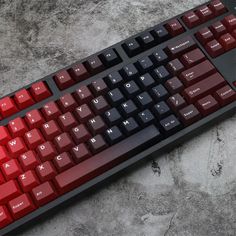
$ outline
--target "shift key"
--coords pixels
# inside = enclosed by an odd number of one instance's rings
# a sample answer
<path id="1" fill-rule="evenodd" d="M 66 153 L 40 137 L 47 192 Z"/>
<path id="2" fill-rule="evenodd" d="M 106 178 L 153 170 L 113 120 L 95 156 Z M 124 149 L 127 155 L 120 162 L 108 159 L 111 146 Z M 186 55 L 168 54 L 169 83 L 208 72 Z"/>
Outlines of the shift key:
<path id="1" fill-rule="evenodd" d="M 199 99 L 213 92 L 217 89 L 221 88 L 222 86 L 226 84 L 226 82 L 225 80 L 219 73 L 215 73 L 209 77 L 187 88 L 183 91 L 183 95 L 186 100 L 190 103 L 194 103 L 195 102 Z"/>

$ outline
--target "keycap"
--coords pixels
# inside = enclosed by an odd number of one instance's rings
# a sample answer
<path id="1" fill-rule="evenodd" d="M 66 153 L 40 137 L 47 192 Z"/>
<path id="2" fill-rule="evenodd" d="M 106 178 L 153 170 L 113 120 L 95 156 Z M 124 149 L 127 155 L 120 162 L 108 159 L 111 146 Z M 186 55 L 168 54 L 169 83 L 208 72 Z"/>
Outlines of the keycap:
<path id="1" fill-rule="evenodd" d="M 124 117 L 128 117 L 133 115 L 137 113 L 138 109 L 134 102 L 131 100 L 129 100 L 121 104 L 121 112 Z"/>
<path id="2" fill-rule="evenodd" d="M 88 78 L 89 77 L 89 73 L 83 64 L 77 64 L 73 66 L 68 70 L 68 71 L 70 75 L 75 81 L 79 82 L 84 80 Z"/>
<path id="3" fill-rule="evenodd" d="M 34 188 L 33 188 L 32 192 L 32 196 L 34 200 L 34 201 L 37 205 L 38 206 L 42 206 L 49 202 L 53 200 L 57 197 L 57 194 L 52 184 L 53 183 L 47 182 L 44 183 Z"/>
<path id="4" fill-rule="evenodd" d="M 173 110 L 176 112 L 181 109 L 185 107 L 187 104 L 184 98 L 179 94 L 176 94 L 172 96 L 167 100 L 168 105 L 171 107 L 172 111 Z"/>
<path id="5" fill-rule="evenodd" d="M 94 95 L 95 96 L 103 95 L 107 93 L 109 90 L 108 86 L 106 84 L 103 79 L 99 79 L 91 83 L 90 88 Z"/>
<path id="6" fill-rule="evenodd" d="M 97 114 L 97 115 L 102 114 L 107 110 L 111 107 L 110 106 L 106 100 L 103 96 L 99 96 L 99 97 L 92 99 L 91 103 L 91 107 L 94 113 Z"/>
<path id="7" fill-rule="evenodd" d="M 102 60 L 106 67 L 110 67 L 115 65 L 119 63 L 121 60 L 117 53 L 115 49 L 109 49 L 107 50 L 100 55 L 101 60 Z"/>
<path id="8" fill-rule="evenodd" d="M 73 139 L 75 143 L 79 144 L 80 143 L 85 142 L 92 137 L 90 133 L 87 129 L 84 124 L 81 124 L 77 126 L 72 129 L 71 132 L 70 132 Z"/>
<path id="9" fill-rule="evenodd" d="M 41 181 L 42 182 L 44 182 L 50 180 L 56 175 L 56 171 L 52 163 L 53 162 L 47 161 L 37 166 L 35 170 L 36 170 L 37 175 Z"/>
<path id="10" fill-rule="evenodd" d="M 196 33 L 196 37 L 201 44 L 204 45 L 209 42 L 213 40 L 214 40 L 214 36 L 212 32 L 211 32 L 209 28 L 205 27 L 201 29 Z"/>
<path id="11" fill-rule="evenodd" d="M 149 71 L 154 68 L 154 64 L 153 63 L 149 57 L 146 57 L 139 59 L 137 63 L 137 67 L 142 74 Z"/>
<path id="12" fill-rule="evenodd" d="M 19 117 L 9 122 L 8 127 L 9 130 L 13 138 L 14 137 L 23 136 L 28 130 L 28 129 L 25 122 L 22 118 Z"/>
<path id="13" fill-rule="evenodd" d="M 180 119 L 185 126 L 187 126 L 201 119 L 201 115 L 199 111 L 198 112 L 197 108 L 192 104 L 184 108 L 179 111 L 179 115 Z"/>
<path id="14" fill-rule="evenodd" d="M 3 174 L 0 173 L 0 184 L 3 184 L 5 181 Z"/>
<path id="15" fill-rule="evenodd" d="M 185 14 L 184 15 L 182 18 L 184 22 L 190 29 L 195 27 L 200 24 L 201 24 L 201 20 L 200 19 L 196 14 L 194 11 L 190 11 Z"/>
<path id="16" fill-rule="evenodd" d="M 41 126 L 45 121 L 45 120 L 40 111 L 35 109 L 36 110 L 33 110 L 29 112 L 27 112 L 25 116 L 25 120 L 30 129 L 37 128 L 41 127 Z"/>
<path id="17" fill-rule="evenodd" d="M 107 127 L 107 126 L 103 120 L 100 116 L 97 116 L 93 118 L 88 121 L 87 125 L 90 131 L 93 135 L 95 135 L 99 133 L 102 133 Z"/>
<path id="18" fill-rule="evenodd" d="M 127 40 L 123 45 L 124 50 L 125 50 L 129 57 L 131 57 L 138 54 L 141 50 L 141 47 L 139 43 L 138 43 L 136 39 L 129 39 L 131 40 Z"/>
<path id="19" fill-rule="evenodd" d="M 99 58 L 98 56 L 94 56 L 90 58 L 85 62 L 85 65 L 88 70 L 91 74 L 95 74 L 100 72 L 104 69 L 104 65 L 103 64 Z"/>
<path id="20" fill-rule="evenodd" d="M 155 86 L 153 89 L 152 87 L 151 93 L 152 97 L 157 101 L 159 101 L 167 99 L 169 97 L 169 93 L 168 92 L 163 85 L 159 85 Z"/>
<path id="21" fill-rule="evenodd" d="M 65 70 L 58 72 L 54 77 L 54 81 L 55 81 L 57 85 L 60 90 L 63 90 L 73 85 L 74 83 L 75 85 L 75 81 L 74 81 L 66 70 Z"/>
<path id="22" fill-rule="evenodd" d="M 191 103 L 192 103 L 205 96 L 212 93 L 214 91 L 224 86 L 226 82 L 222 76 L 218 73 L 215 73 L 207 78 L 189 87 L 184 90 L 183 95 L 188 102 Z"/>
<path id="23" fill-rule="evenodd" d="M 13 115 L 13 114 L 18 112 L 18 110 L 15 103 L 14 103 L 13 99 L 9 97 L 5 97 L 5 98 L 0 99 L 0 113 L 3 117 L 7 117 Z"/>
<path id="24" fill-rule="evenodd" d="M 220 89 L 215 92 L 215 97 L 217 101 L 218 101 L 221 106 L 224 106 L 234 101 L 235 101 L 236 97 L 236 92 L 228 85 L 224 86 L 224 87 Z"/>
<path id="25" fill-rule="evenodd" d="M 65 131 L 69 131 L 78 124 L 77 120 L 76 120 L 74 115 L 70 112 L 68 112 L 58 117 L 58 123 L 62 130 Z"/>
<path id="26" fill-rule="evenodd" d="M 42 143 L 43 143 L 45 139 L 44 138 L 41 132 L 37 129 L 34 129 L 30 131 L 26 133 L 25 132 L 24 139 L 29 149 L 33 149 L 32 150 Z"/>
<path id="27" fill-rule="evenodd" d="M 207 43 L 206 48 L 207 52 L 211 55 L 210 56 L 214 58 L 224 53 L 224 50 L 222 46 L 217 40 L 212 40 L 214 41 L 209 41 L 211 42 Z"/>
<path id="28" fill-rule="evenodd" d="M 16 105 L 17 103 L 18 108 L 22 110 L 28 107 L 33 105 L 35 103 L 30 93 L 25 89 L 23 89 L 15 93 L 14 98 Z"/>
<path id="29" fill-rule="evenodd" d="M 155 118 L 151 111 L 147 109 L 143 111 L 138 114 L 137 119 L 138 123 L 143 127 L 147 126 L 155 122 Z"/>
<path id="30" fill-rule="evenodd" d="M 7 128 L 3 126 L 0 126 L 0 141 L 1 145 L 5 145 L 11 138 L 11 136 Z"/>
<path id="31" fill-rule="evenodd" d="M 236 41 L 234 37 L 232 37 L 232 35 L 228 33 L 223 35 L 222 35 L 219 40 L 219 42 L 223 47 L 225 51 L 228 51 L 236 47 Z"/>
<path id="32" fill-rule="evenodd" d="M 236 16 L 232 14 L 228 16 L 227 16 L 223 19 L 222 23 L 226 26 L 227 30 L 231 32 L 232 31 L 235 29 L 236 29 Z"/>
<path id="33" fill-rule="evenodd" d="M 104 119 L 109 126 L 112 126 L 118 124 L 122 121 L 122 118 L 120 112 L 115 108 L 111 108 L 113 109 L 110 109 L 104 113 Z"/>
<path id="34" fill-rule="evenodd" d="M 179 93 L 184 89 L 184 85 L 183 84 L 177 77 L 173 77 L 173 78 L 166 81 L 165 86 L 169 92 L 170 94 L 174 94 Z"/>
<path id="35" fill-rule="evenodd" d="M 4 147 L 6 146 L 0 146 L 0 164 L 4 164 L 3 163 L 10 160 L 10 156 L 6 148 Z"/>
<path id="36" fill-rule="evenodd" d="M 196 44 L 194 40 L 193 40 L 191 36 L 187 36 L 168 45 L 166 49 L 167 52 L 172 58 L 175 57 L 179 56 L 183 54 L 196 48 Z"/>
<path id="37" fill-rule="evenodd" d="M 25 171 L 33 169 L 40 163 L 40 161 L 38 157 L 34 151 L 30 150 L 25 153 L 21 154 L 19 157 L 19 162 L 23 169 Z"/>
<path id="38" fill-rule="evenodd" d="M 124 136 L 120 130 L 117 126 L 114 126 L 110 128 L 105 131 L 105 134 L 104 134 L 107 141 L 110 145 L 112 145 L 120 141 L 124 138 Z"/>
<path id="39" fill-rule="evenodd" d="M 173 76 L 177 75 L 183 71 L 185 69 L 183 64 L 181 63 L 179 59 L 175 59 L 171 61 L 166 65 L 168 66 L 166 66 L 168 70 Z"/>
<path id="40" fill-rule="evenodd" d="M 133 78 L 138 75 L 138 71 L 134 65 L 133 64 L 129 64 L 124 67 L 123 68 L 121 71 L 122 75 L 127 79 L 129 80 Z"/>
<path id="41" fill-rule="evenodd" d="M 177 19 L 172 19 L 174 20 L 170 20 L 165 26 L 168 31 L 173 37 L 178 35 L 184 32 L 185 31 L 182 25 L 181 24 Z"/>
<path id="42" fill-rule="evenodd" d="M 57 121 L 52 120 L 51 121 L 44 123 L 41 128 L 41 131 L 46 140 L 51 140 L 56 136 L 60 134 L 62 132 L 60 127 L 59 126 L 56 122 Z"/>
<path id="43" fill-rule="evenodd" d="M 86 122 L 86 121 L 94 116 L 93 112 L 91 110 L 88 106 L 87 104 L 83 104 L 82 106 L 77 107 L 75 111 L 75 115 L 80 122 L 82 123 Z"/>
<path id="44" fill-rule="evenodd" d="M 4 163 L 1 167 L 2 172 L 4 175 L 7 181 L 8 180 L 13 179 L 20 175 L 22 172 L 22 170 L 19 164 L 19 162 L 15 159 L 13 159 L 9 161 Z"/>
<path id="45" fill-rule="evenodd" d="M 143 33 L 137 38 L 137 39 L 141 46 L 145 48 L 152 47 L 154 44 L 155 46 L 155 40 L 153 36 L 152 37 L 151 33 L 147 32 Z"/>
<path id="46" fill-rule="evenodd" d="M 121 89 L 116 88 L 108 92 L 107 97 L 108 102 L 114 106 L 116 106 L 123 102 L 124 100 L 125 102 L 125 98 L 124 96 L 120 90 Z"/>
<path id="47" fill-rule="evenodd" d="M 108 145 L 107 144 L 102 136 L 100 134 L 98 135 L 97 135 L 92 138 L 88 141 L 88 145 L 92 153 L 95 154 L 102 151 L 102 150 L 106 149 Z"/>
<path id="48" fill-rule="evenodd" d="M 123 85 L 123 91 L 127 98 L 131 98 L 138 94 L 140 91 L 140 89 L 136 83 L 132 80 L 133 81 L 128 82 Z"/>
<path id="49" fill-rule="evenodd" d="M 196 102 L 196 106 L 197 108 L 203 116 L 206 116 L 214 112 L 220 108 L 218 107 L 220 107 L 218 103 L 215 99 L 215 98 L 210 95 L 207 96 L 201 99 Z"/>
<path id="50" fill-rule="evenodd" d="M 71 148 L 75 146 L 73 141 L 70 136 L 66 133 L 63 133 L 59 135 L 54 138 L 54 143 L 59 154 L 60 153 L 65 152 L 70 150 Z"/>
<path id="51" fill-rule="evenodd" d="M 169 39 L 170 37 L 171 39 L 171 36 L 167 30 L 163 25 L 157 25 L 159 26 L 155 26 L 155 28 L 153 30 L 152 32 L 151 30 L 152 36 L 153 34 L 158 43 L 164 42 L 165 41 Z"/>
<path id="52" fill-rule="evenodd" d="M 143 146 L 151 145 L 152 142 L 160 139 L 160 133 L 155 126 L 151 125 L 151 126 L 145 128 L 139 132 L 123 141 L 122 141 L 98 154 L 87 160 L 63 172 L 55 177 L 55 183 L 59 191 L 62 193 L 66 192 L 88 181 L 102 173 L 113 166 L 116 165 L 122 161 L 135 153 L 139 152 Z"/>
<path id="53" fill-rule="evenodd" d="M 3 228 L 12 222 L 12 218 L 8 210 L 5 206 L 0 206 L 0 228 Z"/>
<path id="54" fill-rule="evenodd" d="M 48 103 L 42 107 L 41 111 L 44 117 L 47 121 L 55 119 L 62 114 L 61 113 L 61 112 L 58 106 L 55 102 L 50 102 Z"/>
<path id="55" fill-rule="evenodd" d="M 20 195 L 21 193 L 20 189 L 16 181 L 15 180 L 11 180 L 7 182 L 0 185 L 0 204 L 5 204 L 9 202 L 12 199 Z"/>
<path id="56" fill-rule="evenodd" d="M 172 113 L 172 112 L 170 108 L 166 103 L 167 102 L 162 101 L 158 103 L 153 107 L 153 112 L 155 116 L 159 119 L 162 119 L 166 117 Z"/>
<path id="57" fill-rule="evenodd" d="M 53 142 L 48 141 L 38 146 L 37 149 L 36 149 L 39 156 L 42 162 L 46 161 L 51 160 L 57 155 L 57 152 L 53 144 L 51 143 Z"/>
<path id="58" fill-rule="evenodd" d="M 184 66 L 188 68 L 196 65 L 205 60 L 206 58 L 202 51 L 198 48 L 196 49 L 194 49 L 194 50 L 187 53 L 183 55 L 180 59 L 181 61 L 184 65 Z"/>
<path id="59" fill-rule="evenodd" d="M 120 127 L 123 133 L 128 136 L 133 134 L 138 131 L 140 127 L 139 126 L 138 124 L 133 117 L 132 117 L 128 118 L 129 119 L 123 121 Z"/>
<path id="60" fill-rule="evenodd" d="M 205 5 L 200 7 L 196 10 L 196 13 L 199 17 L 201 21 L 201 22 L 205 22 L 213 18 L 214 16 L 213 12 L 211 10 L 208 6 Z"/>
<path id="61" fill-rule="evenodd" d="M 79 104 L 88 103 L 93 97 L 92 93 L 91 92 L 87 86 L 84 86 L 80 87 L 80 88 L 76 90 L 75 94 L 74 94 L 76 99 Z"/>
<path id="62" fill-rule="evenodd" d="M 51 93 L 49 88 L 47 87 L 46 82 L 40 81 L 41 82 L 37 82 L 32 85 L 30 89 L 30 92 L 33 97 L 35 101 L 39 102 L 51 96 Z"/>
<path id="63" fill-rule="evenodd" d="M 183 82 L 185 86 L 189 86 L 203 79 L 216 72 L 216 68 L 207 60 L 205 60 L 205 61 L 195 66 L 188 69 L 180 74 L 179 79 L 180 77 L 181 82 Z"/>
<path id="64" fill-rule="evenodd" d="M 84 143 L 82 143 L 72 148 L 71 153 L 76 163 L 79 163 L 89 158 L 91 155 L 90 151 L 88 149 Z"/>
<path id="65" fill-rule="evenodd" d="M 71 94 L 65 94 L 64 96 L 60 97 L 59 101 L 58 99 L 58 104 L 63 113 L 70 112 L 68 111 L 73 111 L 78 105 L 74 98 Z"/>
<path id="66" fill-rule="evenodd" d="M 161 67 L 156 68 L 153 72 L 152 74 L 154 78 L 155 78 L 157 82 L 162 83 L 164 83 L 167 79 L 171 78 L 171 75 L 164 66 L 159 66 Z"/>
<path id="67" fill-rule="evenodd" d="M 28 192 L 32 190 L 32 188 L 33 188 L 40 184 L 38 177 L 37 177 L 35 172 L 31 170 L 30 170 L 26 172 L 20 175 L 19 174 L 18 181 L 19 183 L 24 192 Z"/>
<path id="68" fill-rule="evenodd" d="M 144 90 L 149 89 L 155 84 L 155 81 L 152 76 L 148 73 L 147 73 L 143 75 L 138 78 L 137 82 L 140 87 Z"/>
<path id="69" fill-rule="evenodd" d="M 115 71 L 116 72 L 113 72 L 107 75 L 107 78 L 106 76 L 105 80 L 108 86 L 112 89 L 112 88 L 116 88 L 117 85 L 118 87 L 121 83 L 122 85 L 123 79 L 119 72 Z"/>
<path id="70" fill-rule="evenodd" d="M 74 165 L 74 163 L 70 155 L 66 152 L 64 152 L 57 156 L 53 159 L 54 166 L 55 166 L 58 172 L 62 172 L 70 168 Z"/>
<path id="71" fill-rule="evenodd" d="M 168 60 L 169 59 L 167 55 L 162 49 L 158 48 L 159 49 L 156 49 L 152 55 L 150 57 L 155 64 L 159 66 L 160 65 L 165 64 Z"/>
<path id="72" fill-rule="evenodd" d="M 153 100 L 150 95 L 146 92 L 144 92 L 142 93 L 137 96 L 136 97 L 135 102 L 140 109 L 142 110 L 147 108 L 151 106 L 152 106 L 153 102 Z"/>
<path id="73" fill-rule="evenodd" d="M 218 38 L 222 35 L 227 33 L 227 30 L 225 26 L 219 21 L 218 21 L 214 23 L 210 26 L 210 29 L 213 34 L 215 38 Z"/>
<path id="74" fill-rule="evenodd" d="M 216 16 L 220 15 L 226 12 L 227 12 L 227 10 L 223 3 L 219 0 L 212 0 L 209 5 L 209 7 L 214 14 Z"/>
<path id="75" fill-rule="evenodd" d="M 180 130 L 182 126 L 178 119 L 173 115 L 171 115 L 167 117 L 160 121 L 160 127 L 165 136 L 167 136 L 171 135 L 175 133 L 179 130 Z"/>
<path id="76" fill-rule="evenodd" d="M 11 140 L 7 143 L 7 148 L 9 152 L 12 157 L 16 158 L 21 154 L 25 152 L 26 152 L 27 148 L 24 141 L 21 137 L 17 137 Z"/>

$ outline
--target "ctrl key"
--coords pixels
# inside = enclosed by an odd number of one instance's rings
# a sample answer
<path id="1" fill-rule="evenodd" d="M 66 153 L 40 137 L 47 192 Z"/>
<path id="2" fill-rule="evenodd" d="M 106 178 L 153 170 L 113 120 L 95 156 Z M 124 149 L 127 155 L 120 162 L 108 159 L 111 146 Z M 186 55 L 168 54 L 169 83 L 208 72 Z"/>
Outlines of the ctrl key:
<path id="1" fill-rule="evenodd" d="M 5 206 L 0 206 L 0 229 L 3 228 L 12 222 L 12 219 L 9 212 Z"/>

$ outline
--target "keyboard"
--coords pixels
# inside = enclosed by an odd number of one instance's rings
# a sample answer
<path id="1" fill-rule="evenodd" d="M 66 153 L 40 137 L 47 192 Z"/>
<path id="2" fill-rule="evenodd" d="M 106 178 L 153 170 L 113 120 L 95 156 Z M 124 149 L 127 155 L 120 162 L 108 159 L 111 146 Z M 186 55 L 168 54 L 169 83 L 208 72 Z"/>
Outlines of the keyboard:
<path id="1" fill-rule="evenodd" d="M 134 165 L 139 161 L 163 150 L 168 150 L 197 134 L 216 122 L 235 113 L 236 103 L 236 2 L 232 0 L 213 0 L 152 27 L 142 32 L 43 78 L 0 99 L 0 236 L 17 230 L 70 199 L 76 196 L 81 196 L 88 190 L 108 181 L 123 170 Z"/>

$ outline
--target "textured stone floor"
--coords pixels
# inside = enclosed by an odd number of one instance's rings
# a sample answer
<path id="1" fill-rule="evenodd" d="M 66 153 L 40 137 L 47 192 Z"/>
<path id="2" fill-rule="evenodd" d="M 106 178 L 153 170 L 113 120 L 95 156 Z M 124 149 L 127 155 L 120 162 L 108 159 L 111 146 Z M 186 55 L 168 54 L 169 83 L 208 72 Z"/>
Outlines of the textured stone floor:
<path id="1" fill-rule="evenodd" d="M 137 169 L 129 173 L 80 201 L 61 210 L 58 214 L 41 220 L 34 226 L 21 233 L 22 236 L 40 236 L 44 235 L 53 236 L 146 236 L 223 236 L 236 235 L 236 126 L 236 115 L 196 137 L 165 155 L 155 157 Z M 108 0 L 19 0 L 0 0 L 0 92 L 1 96 L 17 89 L 73 62 L 121 40 L 135 33 L 204 2 L 204 0 Z"/>

